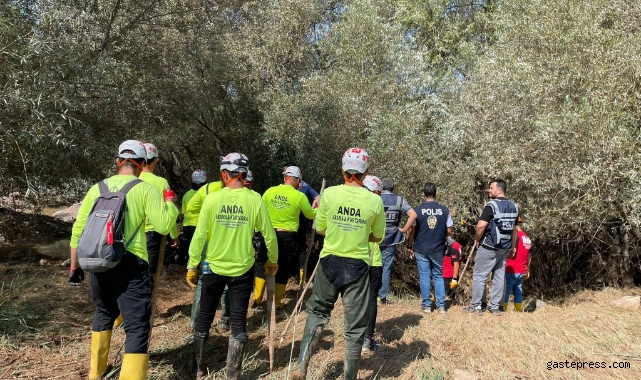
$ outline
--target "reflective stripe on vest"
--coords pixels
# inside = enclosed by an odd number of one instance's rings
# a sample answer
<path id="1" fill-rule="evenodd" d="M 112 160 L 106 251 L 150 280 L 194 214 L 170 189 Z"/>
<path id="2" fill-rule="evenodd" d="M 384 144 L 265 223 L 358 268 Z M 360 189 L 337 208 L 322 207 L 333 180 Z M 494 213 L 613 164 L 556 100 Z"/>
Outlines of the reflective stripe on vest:
<path id="1" fill-rule="evenodd" d="M 392 195 L 396 196 L 396 200 L 394 205 L 384 205 L 386 216 L 386 229 L 395 228 L 399 227 L 400 223 L 400 217 L 402 209 L 403 198 L 397 195 L 393 194 L 384 194 L 387 195 Z"/>
<path id="2" fill-rule="evenodd" d="M 512 242 L 512 232 L 516 223 L 518 215 L 518 207 L 512 202 L 506 199 L 495 199 L 485 204 L 493 209 L 493 219 L 489 222 L 484 234 L 482 245 L 491 249 L 507 249 L 511 248 Z"/>

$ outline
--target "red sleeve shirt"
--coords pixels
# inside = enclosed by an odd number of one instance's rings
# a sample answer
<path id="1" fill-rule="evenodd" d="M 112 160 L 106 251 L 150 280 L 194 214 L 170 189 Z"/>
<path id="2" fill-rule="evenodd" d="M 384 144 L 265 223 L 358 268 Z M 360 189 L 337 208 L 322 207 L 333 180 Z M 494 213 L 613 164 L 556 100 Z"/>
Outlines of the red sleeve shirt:
<path id="1" fill-rule="evenodd" d="M 517 235 L 518 239 L 517 250 L 515 258 L 507 260 L 506 265 L 506 273 L 523 274 L 527 274 L 529 270 L 528 269 L 527 264 L 532 244 L 530 239 L 526 233 L 522 231 L 518 231 Z"/>
<path id="2" fill-rule="evenodd" d="M 452 278 L 454 269 L 453 264 L 460 261 L 461 255 L 461 247 L 458 242 L 454 242 L 452 245 L 448 246 L 445 254 L 443 262 L 442 273 L 443 278 Z"/>

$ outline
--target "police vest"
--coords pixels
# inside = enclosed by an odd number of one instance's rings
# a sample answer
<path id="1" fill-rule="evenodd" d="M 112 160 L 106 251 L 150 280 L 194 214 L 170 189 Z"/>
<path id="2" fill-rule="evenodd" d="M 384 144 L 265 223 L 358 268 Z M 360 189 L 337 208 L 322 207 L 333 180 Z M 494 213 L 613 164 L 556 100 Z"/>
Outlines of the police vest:
<path id="1" fill-rule="evenodd" d="M 385 193 L 381 195 L 383 201 L 386 218 L 386 231 L 384 239 L 380 244 L 380 246 L 387 246 L 401 244 L 404 240 L 404 235 L 398 231 L 402 212 L 403 197 L 390 193 Z"/>
<path id="2" fill-rule="evenodd" d="M 444 254 L 447 246 L 447 223 L 449 216 L 449 209 L 443 206 L 434 201 L 428 201 L 414 208 L 417 215 L 415 230 L 413 249 L 416 252 L 426 254 L 437 252 Z"/>
<path id="3" fill-rule="evenodd" d="M 490 249 L 500 250 L 512 248 L 512 233 L 518 217 L 518 207 L 511 201 L 507 199 L 493 199 L 485 205 L 492 207 L 493 213 L 493 219 L 488 223 L 481 241 L 481 245 Z"/>

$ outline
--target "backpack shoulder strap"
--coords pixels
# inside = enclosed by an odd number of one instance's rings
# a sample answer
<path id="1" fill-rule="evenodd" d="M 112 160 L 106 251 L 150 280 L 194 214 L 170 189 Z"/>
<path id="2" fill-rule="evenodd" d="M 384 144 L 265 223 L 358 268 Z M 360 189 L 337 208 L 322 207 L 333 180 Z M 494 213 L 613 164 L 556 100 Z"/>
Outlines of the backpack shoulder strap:
<path id="1" fill-rule="evenodd" d="M 104 180 L 99 182 L 98 184 L 99 190 L 101 195 L 106 193 L 110 191 L 108 187 L 107 180 L 108 179 L 104 179 Z"/>
<path id="2" fill-rule="evenodd" d="M 143 181 L 139 179 L 136 179 L 129 182 L 124 186 L 119 190 L 126 195 L 132 188 Z M 137 235 L 139 230 L 146 220 L 143 218 L 136 228 L 135 230 L 127 241 L 124 246 L 125 250 L 126 250 L 133 240 Z"/>
<path id="3" fill-rule="evenodd" d="M 133 180 L 124 185 L 120 190 L 120 192 L 126 194 L 136 185 L 142 182 L 144 182 L 143 181 L 139 179 L 134 179 L 136 180 Z"/>

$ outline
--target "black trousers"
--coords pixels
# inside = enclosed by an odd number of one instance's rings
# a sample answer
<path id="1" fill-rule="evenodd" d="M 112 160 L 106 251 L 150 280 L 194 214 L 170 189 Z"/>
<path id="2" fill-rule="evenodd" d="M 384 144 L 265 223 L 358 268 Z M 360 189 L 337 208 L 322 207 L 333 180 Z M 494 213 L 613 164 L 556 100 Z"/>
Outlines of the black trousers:
<path id="1" fill-rule="evenodd" d="M 163 235 L 160 234 L 154 231 L 146 232 L 146 238 L 148 258 L 149 268 L 149 280 L 151 288 L 153 289 L 154 279 L 158 265 L 161 246 L 162 240 Z"/>
<path id="2" fill-rule="evenodd" d="M 149 281 L 149 266 L 145 261 L 132 253 L 127 252 L 117 266 L 103 273 L 90 273 L 90 280 L 91 295 L 96 309 L 93 322 L 92 330 L 98 332 L 111 330 L 116 319 L 121 312 L 123 316 L 123 324 L 126 335 L 125 344 L 125 353 L 147 353 L 150 329 L 151 303 L 151 289 Z"/>
<path id="3" fill-rule="evenodd" d="M 279 268 L 275 277 L 275 283 L 280 284 L 286 284 L 290 276 L 295 276 L 297 279 L 299 275 L 299 258 L 297 254 L 297 232 L 276 232 L 278 244 L 278 264 Z"/>
<path id="4" fill-rule="evenodd" d="M 182 238 L 180 242 L 180 253 L 181 257 L 178 263 L 182 265 L 182 260 L 187 260 L 188 262 L 189 256 L 189 250 L 192 239 L 195 232 L 196 226 L 183 226 L 183 231 Z M 186 261 L 184 264 L 186 265 Z"/>
<path id="5" fill-rule="evenodd" d="M 444 287 L 446 296 L 451 296 L 453 293 L 453 289 L 450 289 L 450 284 L 452 280 L 452 278 L 443 278 Z"/>
<path id="6" fill-rule="evenodd" d="M 256 250 L 255 269 L 255 276 L 259 278 L 266 279 L 264 266 L 268 260 L 267 252 L 268 253 L 262 234 L 259 233 L 254 235 L 254 245 Z"/>
<path id="7" fill-rule="evenodd" d="M 382 285 L 382 277 L 383 271 L 382 267 L 376 267 L 372 266 L 369 270 L 370 280 L 370 291 L 368 303 L 369 309 L 369 317 L 367 329 L 365 330 L 364 339 L 371 339 L 375 332 L 376 321 L 377 315 L 377 299 L 378 293 Z"/>
<path id="8" fill-rule="evenodd" d="M 219 275 L 215 273 L 202 275 L 203 282 L 200 305 L 200 312 L 196 322 L 195 331 L 201 334 L 207 334 L 215 318 L 216 310 L 223 294 L 226 285 L 227 286 L 230 300 L 230 310 L 231 336 L 237 339 L 244 339 L 246 336 L 246 324 L 249 301 L 253 286 L 253 282 L 254 268 L 253 267 L 241 276 L 233 277 Z"/>

